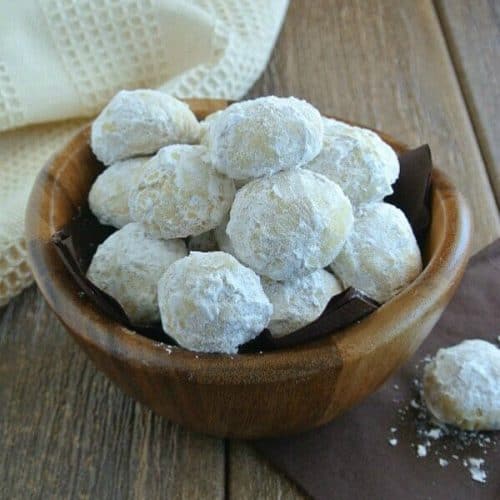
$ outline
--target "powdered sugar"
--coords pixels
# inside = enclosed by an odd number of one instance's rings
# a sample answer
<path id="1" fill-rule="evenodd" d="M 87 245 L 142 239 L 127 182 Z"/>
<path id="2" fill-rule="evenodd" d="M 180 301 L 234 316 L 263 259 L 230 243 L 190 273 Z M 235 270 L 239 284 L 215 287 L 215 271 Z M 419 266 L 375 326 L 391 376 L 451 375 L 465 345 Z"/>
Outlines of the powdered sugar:
<path id="1" fill-rule="evenodd" d="M 487 474 L 482 468 L 484 464 L 484 459 L 470 457 L 466 460 L 468 461 L 469 469 L 471 476 L 473 480 L 482 483 L 486 483 Z"/>
<path id="2" fill-rule="evenodd" d="M 131 91 L 123 90 L 117 93 L 106 106 L 92 124 L 91 133 L 91 146 L 94 153 L 105 165 L 109 165 L 117 161 L 140 155 L 147 155 L 155 153 L 163 146 L 176 143 L 196 143 L 199 139 L 200 129 L 199 124 L 195 116 L 186 104 L 162 92 L 148 89 L 140 89 Z"/>
<path id="3" fill-rule="evenodd" d="M 268 328 L 274 337 L 281 337 L 299 329 L 313 322 L 321 315 L 331 298 L 342 291 L 342 287 L 339 281 L 330 273 L 322 268 L 308 275 L 296 278 L 283 282 L 279 282 L 263 278 L 262 283 L 263 289 L 273 306 L 273 314 L 269 323 Z"/>
<path id="4" fill-rule="evenodd" d="M 211 116 L 207 122 L 208 130 L 202 139 L 208 146 L 210 159 L 216 169 L 234 179 L 239 180 L 273 174 L 281 170 L 303 165 L 313 159 L 321 151 L 323 135 L 323 121 L 318 111 L 307 102 L 292 97 L 282 98 L 268 96 L 252 100 L 235 103 L 216 115 Z"/>
<path id="5" fill-rule="evenodd" d="M 163 329 L 182 346 L 193 351 L 236 353 L 238 346 L 257 336 L 268 324 L 273 308 L 263 291 L 259 277 L 252 271 L 241 264 L 232 256 L 223 252 L 194 252 L 171 265 L 158 283 L 158 299 Z"/>
<path id="6" fill-rule="evenodd" d="M 144 163 L 149 160 L 149 157 L 139 157 L 116 162 L 104 170 L 97 178 L 92 186 L 88 198 L 90 208 L 96 216 L 101 224 L 113 226 L 119 228 L 131 222 L 128 203 L 129 195 L 131 188 L 137 184 L 143 169 Z"/>
<path id="7" fill-rule="evenodd" d="M 401 210 L 387 203 L 373 203 L 364 207 L 355 213 L 354 227 L 341 251 L 331 264 L 331 268 L 342 281 L 345 287 L 352 286 L 361 290 L 369 296 L 382 303 L 388 300 L 399 292 L 411 282 L 421 272 L 422 262 L 419 248 L 409 222 Z"/>
<path id="8" fill-rule="evenodd" d="M 333 182 L 321 175 L 302 169 L 290 169 L 265 178 L 255 180 L 247 184 L 237 192 L 230 214 L 230 219 L 226 229 L 237 257 L 244 263 L 257 272 L 274 280 L 283 281 L 308 274 L 329 264 L 341 249 L 352 228 L 353 220 L 351 204 L 340 188 Z"/>
<path id="9" fill-rule="evenodd" d="M 419 457 L 423 457 L 427 456 L 427 446 L 424 444 L 418 444 L 417 447 L 417 454 Z"/>
<path id="10" fill-rule="evenodd" d="M 493 430 L 500 429 L 500 349 L 488 342 L 476 338 L 445 349 L 440 349 L 433 360 L 426 365 L 424 373 L 424 396 L 427 406 L 434 416 L 440 420 L 468 430 Z"/>
<path id="11" fill-rule="evenodd" d="M 152 236 L 166 239 L 184 237 L 201 234 L 219 225 L 229 210 L 235 194 L 234 182 L 211 167 L 204 159 L 206 149 L 202 146 L 180 145 L 173 145 L 161 149 L 145 166 L 138 185 L 131 189 L 129 200 L 130 214 L 133 220 L 143 223 L 146 229 Z"/>
<path id="12" fill-rule="evenodd" d="M 130 223 L 107 238 L 98 248 L 92 260 L 87 273 L 88 279 L 101 289 L 116 299 L 121 305 L 131 321 L 139 323 L 156 321 L 160 318 L 157 301 L 157 287 L 158 277 L 162 275 L 173 262 L 185 256 L 187 252 L 184 242 L 180 240 L 161 241 L 150 238 L 140 224 Z"/>
<path id="13" fill-rule="evenodd" d="M 357 205 L 382 201 L 385 196 L 390 195 L 393 191 L 391 186 L 399 176 L 399 163 L 396 152 L 376 134 L 370 130 L 352 126 L 333 119 L 324 118 L 324 131 L 323 146 L 320 153 L 306 167 L 329 178 L 340 186 L 353 205 Z"/>
<path id="14" fill-rule="evenodd" d="M 441 428 L 432 428 L 434 429 L 430 429 L 426 434 L 430 439 L 436 440 L 441 438 L 443 434 L 443 432 Z"/>
<path id="15" fill-rule="evenodd" d="M 214 230 L 214 235 L 220 250 L 235 256 L 235 252 L 233 246 L 229 237 L 226 231 L 227 225 L 229 221 L 229 214 L 224 219 L 222 223 Z"/>

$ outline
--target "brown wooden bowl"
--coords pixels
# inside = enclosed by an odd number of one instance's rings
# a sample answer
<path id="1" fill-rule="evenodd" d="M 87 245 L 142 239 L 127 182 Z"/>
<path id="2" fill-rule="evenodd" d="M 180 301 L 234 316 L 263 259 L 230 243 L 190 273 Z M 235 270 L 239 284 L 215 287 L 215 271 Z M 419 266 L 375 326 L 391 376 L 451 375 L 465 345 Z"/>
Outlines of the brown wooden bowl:
<path id="1" fill-rule="evenodd" d="M 91 184 L 102 168 L 92 155 L 89 146 L 89 125 L 76 135 L 42 170 L 38 176 L 29 201 L 26 219 L 29 258 L 35 279 L 47 301 L 73 337 L 98 367 L 127 393 L 149 407 L 155 412 L 196 431 L 224 437 L 253 438 L 288 434 L 306 430 L 326 423 L 373 392 L 400 366 L 410 357 L 429 333 L 449 301 L 461 278 L 468 258 L 471 227 L 469 212 L 463 199 L 445 175 L 438 170 L 433 172 L 431 198 L 432 220 L 424 257 L 425 269 L 410 286 L 360 323 L 322 339 L 292 348 L 258 354 L 223 355 L 197 353 L 155 342 L 128 329 L 107 317 L 93 303 L 79 295 L 79 288 L 63 264 L 50 240 L 52 234 L 70 221 L 80 206 L 85 204 Z M 226 101 L 192 100 L 190 104 L 200 118 L 227 105 Z M 406 147 L 388 136 L 381 134 L 399 153 Z"/>

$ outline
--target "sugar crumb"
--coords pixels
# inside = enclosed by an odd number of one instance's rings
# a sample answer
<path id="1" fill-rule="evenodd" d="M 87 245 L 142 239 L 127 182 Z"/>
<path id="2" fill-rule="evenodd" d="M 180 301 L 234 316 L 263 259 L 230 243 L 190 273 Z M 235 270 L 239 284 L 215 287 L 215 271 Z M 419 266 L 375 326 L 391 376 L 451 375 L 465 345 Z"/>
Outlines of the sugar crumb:
<path id="1" fill-rule="evenodd" d="M 427 437 L 431 438 L 431 439 L 435 440 L 439 439 L 442 435 L 442 430 L 439 428 L 433 428 L 426 432 Z"/>
<path id="2" fill-rule="evenodd" d="M 418 457 L 423 457 L 427 456 L 427 448 L 425 445 L 419 444 L 418 443 L 417 449 L 417 453 Z"/>
<path id="3" fill-rule="evenodd" d="M 469 471 L 473 480 L 482 483 L 486 483 L 487 474 L 482 468 L 485 459 L 479 458 L 468 457 Z"/>
<path id="4" fill-rule="evenodd" d="M 154 342 L 153 345 L 158 348 L 160 348 L 166 351 L 169 355 L 172 354 L 172 347 L 174 346 L 170 346 L 161 342 Z"/>

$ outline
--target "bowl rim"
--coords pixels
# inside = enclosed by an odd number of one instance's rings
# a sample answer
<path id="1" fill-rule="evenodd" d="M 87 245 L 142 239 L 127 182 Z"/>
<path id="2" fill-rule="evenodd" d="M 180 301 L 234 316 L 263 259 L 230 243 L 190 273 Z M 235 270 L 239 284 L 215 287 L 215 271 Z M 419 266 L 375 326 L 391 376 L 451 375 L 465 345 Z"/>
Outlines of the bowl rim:
<path id="1" fill-rule="evenodd" d="M 87 124 L 57 153 L 47 162 L 38 175 L 30 196 L 26 212 L 26 235 L 29 261 L 35 280 L 48 303 L 62 322 L 77 340 L 83 341 L 91 347 L 135 366 L 146 366 L 152 371 L 174 371 L 200 383 L 250 383 L 269 382 L 305 376 L 326 369 L 337 369 L 343 364 L 345 353 L 360 358 L 388 339 L 370 329 L 371 319 L 375 317 L 386 326 L 385 330 L 393 333 L 409 326 L 431 311 L 433 305 L 449 292 L 450 284 L 457 284 L 466 265 L 470 249 L 471 218 L 466 202 L 447 176 L 434 167 L 431 188 L 434 203 L 443 206 L 445 227 L 435 251 L 418 277 L 405 289 L 359 323 L 316 340 L 292 347 L 258 353 L 230 354 L 197 352 L 151 340 L 110 319 L 88 300 L 82 301 L 78 294 L 78 287 L 60 260 L 50 240 L 50 236 L 57 229 L 42 221 L 49 221 L 53 203 L 55 181 L 64 169 L 75 165 L 67 160 L 67 154 L 77 148 L 88 147 L 89 124 Z M 386 134 L 372 129 L 399 152 L 410 148 Z M 213 101 L 219 108 L 228 105 L 226 101 Z M 194 107 L 202 101 L 188 100 Z M 402 305 L 412 303 L 411 311 Z"/>

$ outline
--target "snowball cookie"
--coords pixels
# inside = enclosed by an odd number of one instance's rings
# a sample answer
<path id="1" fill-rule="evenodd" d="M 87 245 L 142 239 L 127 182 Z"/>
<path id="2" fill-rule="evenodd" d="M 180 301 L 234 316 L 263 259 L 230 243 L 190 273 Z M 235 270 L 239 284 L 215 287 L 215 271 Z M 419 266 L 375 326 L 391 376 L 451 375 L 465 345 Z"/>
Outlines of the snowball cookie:
<path id="1" fill-rule="evenodd" d="M 236 353 L 238 346 L 253 339 L 266 327 L 272 313 L 272 306 L 263 291 L 259 277 L 251 270 L 242 265 L 232 256 L 223 252 L 211 252 L 207 253 L 193 252 L 188 256 L 174 263 L 161 278 L 158 285 L 158 298 L 163 329 L 182 346 L 190 350 L 208 352 Z"/>
<path id="2" fill-rule="evenodd" d="M 207 146 L 208 144 L 208 130 L 210 122 L 217 118 L 223 110 L 219 110 L 206 116 L 203 121 L 200 122 L 200 144 Z"/>
<path id="3" fill-rule="evenodd" d="M 91 133 L 91 147 L 96 157 L 106 165 L 135 156 L 152 154 L 157 152 L 161 147 L 176 143 L 193 143 L 198 141 L 200 130 L 199 122 L 186 104 L 162 92 L 148 89 L 141 89 L 132 91 L 122 90 L 115 95 L 92 124 Z"/>
<path id="4" fill-rule="evenodd" d="M 345 287 L 352 286 L 359 289 L 372 298 L 382 303 L 390 299 L 416 278 L 422 269 L 421 255 L 416 240 L 409 223 L 402 211 L 392 205 L 385 203 L 374 203 L 364 207 L 357 212 L 353 230 L 340 253 L 331 264 L 331 270 L 341 279 Z"/>
<path id="5" fill-rule="evenodd" d="M 234 181 L 219 173 L 204 160 L 206 148 L 202 146 L 180 145 L 173 145 L 161 149 L 145 166 L 139 183 L 130 190 L 129 207 L 131 217 L 134 221 L 143 223 L 151 236 L 167 239 L 197 235 L 214 228 L 219 225 L 230 208 L 233 201 L 235 192 Z"/>
<path id="6" fill-rule="evenodd" d="M 314 158 L 321 149 L 323 137 L 323 122 L 320 114 L 314 107 L 306 102 L 292 97 L 284 98 L 270 96 L 233 104 L 209 121 L 206 139 L 208 144 L 210 159 L 216 169 L 234 179 L 254 178 L 272 174 L 281 170 L 305 164 Z"/>
<path id="7" fill-rule="evenodd" d="M 431 413 L 439 420 L 466 430 L 500 430 L 500 349 L 488 342 L 477 339 L 464 341 L 455 346 L 438 350 L 434 359 L 425 366 L 424 375 L 424 399 Z"/>
<path id="8" fill-rule="evenodd" d="M 331 298 L 341 292 L 343 288 L 335 276 L 323 269 L 319 269 L 311 274 L 283 282 L 274 281 L 266 278 L 262 278 L 262 285 L 265 293 L 273 306 L 273 312 L 268 328 L 273 337 L 281 337 L 293 332 L 315 321 L 323 312 Z"/>
<path id="9" fill-rule="evenodd" d="M 187 245 L 189 252 L 197 251 L 204 252 L 208 252 L 215 251 L 219 250 L 214 230 L 210 230 L 199 235 L 191 237 L 188 240 Z"/>
<path id="10" fill-rule="evenodd" d="M 308 274 L 329 264 L 341 249 L 352 227 L 353 219 L 351 204 L 338 185 L 323 176 L 310 171 L 297 168 L 252 181 L 237 192 L 230 214 L 230 219 L 226 229 L 238 259 L 258 273 L 278 281 L 284 281 L 299 276 Z"/>
<path id="11" fill-rule="evenodd" d="M 98 248 L 87 272 L 87 278 L 99 288 L 116 299 L 132 322 L 143 323 L 158 321 L 160 317 L 157 300 L 157 284 L 159 278 L 173 262 L 187 255 L 185 244 L 181 239 L 165 241 L 153 239 L 147 235 L 143 227 L 136 223 L 130 223 L 107 238 Z"/>
<path id="12" fill-rule="evenodd" d="M 218 246 L 220 250 L 235 256 L 235 252 L 230 239 L 226 231 L 227 225 L 229 220 L 229 216 L 226 216 L 223 221 L 214 231 L 215 238 Z"/>
<path id="13" fill-rule="evenodd" d="M 382 201 L 385 196 L 390 195 L 393 191 L 391 186 L 399 176 L 399 162 L 395 151 L 372 131 L 363 128 L 355 127 L 333 119 L 324 119 L 325 130 L 322 151 L 306 167 L 316 172 L 324 175 L 338 184 L 354 205 Z"/>
<path id="14" fill-rule="evenodd" d="M 137 184 L 145 162 L 149 160 L 149 157 L 139 157 L 116 162 L 104 170 L 97 178 L 91 188 L 88 199 L 90 208 L 101 224 L 109 225 L 120 228 L 132 221 L 129 214 L 128 200 L 131 187 Z"/>

